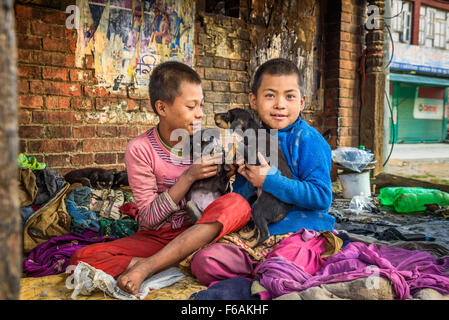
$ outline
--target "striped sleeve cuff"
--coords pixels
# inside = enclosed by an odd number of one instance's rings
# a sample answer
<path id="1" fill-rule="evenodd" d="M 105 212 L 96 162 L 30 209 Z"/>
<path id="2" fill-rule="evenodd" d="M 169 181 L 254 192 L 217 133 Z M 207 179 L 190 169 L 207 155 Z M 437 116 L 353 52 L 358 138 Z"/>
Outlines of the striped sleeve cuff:
<path id="1" fill-rule="evenodd" d="M 180 210 L 180 206 L 176 205 L 167 191 L 161 193 L 158 197 L 153 200 L 146 210 L 143 210 L 138 219 L 139 223 L 149 227 L 156 230 L 160 227 L 163 223 L 172 213 Z"/>

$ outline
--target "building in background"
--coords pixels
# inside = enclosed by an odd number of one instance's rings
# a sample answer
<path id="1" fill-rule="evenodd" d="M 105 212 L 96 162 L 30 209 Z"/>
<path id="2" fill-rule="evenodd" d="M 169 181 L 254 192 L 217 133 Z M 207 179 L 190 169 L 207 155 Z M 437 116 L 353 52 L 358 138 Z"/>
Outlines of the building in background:
<path id="1" fill-rule="evenodd" d="M 391 15 L 389 19 L 390 31 L 393 41 L 392 52 L 393 56 L 390 66 L 389 87 L 393 121 L 389 118 L 390 134 L 389 143 L 427 143 L 444 142 L 447 138 L 449 129 L 447 122 L 449 110 L 448 103 L 449 73 L 449 1 L 425 0 L 412 0 L 408 1 L 392 0 Z"/>
<path id="2" fill-rule="evenodd" d="M 158 120 L 151 107 L 146 86 L 151 69 L 159 62 L 172 59 L 188 63 L 200 74 L 205 98 L 203 126 L 214 126 L 214 112 L 223 112 L 231 108 L 247 108 L 250 80 L 256 67 L 270 58 L 283 57 L 295 61 L 303 74 L 307 106 L 301 115 L 304 120 L 327 136 L 331 147 L 364 145 L 374 150 L 370 145 L 378 142 L 379 138 L 374 139 L 374 112 L 384 113 L 382 99 L 370 99 L 362 112 L 360 107 L 361 93 L 359 66 L 363 50 L 365 7 L 370 4 L 383 7 L 383 1 L 335 0 L 235 0 L 229 1 L 207 0 L 115 1 L 99 0 L 63 0 L 57 1 L 15 0 L 15 7 L 18 56 L 19 151 L 38 160 L 63 174 L 76 168 L 93 167 L 125 169 L 124 154 L 128 141 L 156 125 Z M 382 98 L 385 85 L 372 85 L 370 73 L 381 72 L 376 53 L 367 56 L 366 91 L 372 96 L 378 91 Z M 69 10 L 76 2 L 80 11 L 78 30 L 75 25 L 75 15 Z M 379 38 L 367 35 L 367 45 Z M 359 135 L 365 131 L 369 133 L 363 142 Z M 374 28 L 366 32 L 384 34 Z M 376 45 L 371 45 L 371 51 L 379 51 Z M 360 122 L 370 130 L 360 128 Z"/>

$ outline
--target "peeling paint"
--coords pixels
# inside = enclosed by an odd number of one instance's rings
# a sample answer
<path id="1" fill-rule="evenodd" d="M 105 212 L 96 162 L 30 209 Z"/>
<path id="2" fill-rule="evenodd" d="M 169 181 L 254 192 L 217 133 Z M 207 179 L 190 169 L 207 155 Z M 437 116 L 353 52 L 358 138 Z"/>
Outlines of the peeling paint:
<path id="1" fill-rule="evenodd" d="M 83 59 L 88 53 L 93 53 L 95 74 L 99 84 L 111 92 L 124 87 L 135 87 L 141 89 L 148 87 L 149 75 L 154 66 L 161 62 L 172 60 L 180 61 L 189 65 L 193 65 L 193 15 L 195 6 L 193 0 L 156 1 L 124 1 L 98 0 L 93 3 L 86 0 L 77 0 L 77 5 L 80 9 L 80 26 L 78 30 L 76 50 L 76 67 L 81 68 L 83 63 Z"/>
<path id="2" fill-rule="evenodd" d="M 319 1 L 311 0 L 288 0 L 276 1 L 270 0 L 260 1 L 252 0 L 253 10 L 250 20 L 259 23 L 251 28 L 251 42 L 252 46 L 250 64 L 250 74 L 252 75 L 257 67 L 264 62 L 270 59 L 280 57 L 296 61 L 298 67 L 304 76 L 304 88 L 306 95 L 307 107 L 315 107 L 319 85 L 314 80 L 316 69 L 321 67 L 315 65 L 317 56 L 314 47 L 318 35 L 319 13 Z"/>

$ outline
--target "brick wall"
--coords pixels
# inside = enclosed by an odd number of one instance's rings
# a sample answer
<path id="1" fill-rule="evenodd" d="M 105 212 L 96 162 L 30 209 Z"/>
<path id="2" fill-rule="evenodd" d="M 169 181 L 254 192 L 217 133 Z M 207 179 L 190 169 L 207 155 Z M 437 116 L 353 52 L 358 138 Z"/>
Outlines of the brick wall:
<path id="1" fill-rule="evenodd" d="M 248 98 L 249 88 L 249 77 L 248 72 L 250 41 L 250 36 L 247 24 L 242 19 L 206 13 L 203 11 L 199 11 L 199 21 L 195 26 L 196 31 L 195 46 L 195 68 L 203 80 L 202 84 L 205 100 L 203 126 L 215 126 L 214 117 L 214 112 L 224 112 L 231 108 L 249 106 Z"/>
<path id="2" fill-rule="evenodd" d="M 332 148 L 344 146 L 350 146 L 357 147 L 359 143 L 360 90 L 360 75 L 358 70 L 362 53 L 362 9 L 358 0 L 343 0 L 341 1 L 328 1 L 325 16 L 325 50 L 326 54 L 325 79 L 325 93 L 324 128 L 333 130 L 330 144 Z"/>
<path id="3" fill-rule="evenodd" d="M 64 173 L 75 168 L 93 166 L 124 169 L 124 152 L 128 141 L 157 123 L 157 118 L 152 111 L 148 97 L 137 96 L 127 89 L 111 94 L 97 85 L 92 56 L 86 57 L 82 68 L 75 68 L 76 31 L 65 28 L 65 6 L 53 7 L 16 3 L 16 26 L 18 45 L 19 128 L 20 150 L 28 156 L 32 155 L 49 166 Z M 304 118 L 321 132 L 332 128 L 331 147 L 349 145 L 358 146 L 359 90 L 359 76 L 357 70 L 361 54 L 360 17 L 360 7 L 357 0 L 343 0 L 340 8 L 339 1 L 325 1 L 324 22 L 325 55 L 324 82 L 324 109 L 303 114 Z M 200 8 L 197 13 L 195 28 L 195 68 L 202 78 L 205 101 L 203 126 L 214 126 L 213 114 L 230 108 L 248 106 L 247 95 L 249 91 L 249 64 L 251 45 L 249 24 L 242 19 L 206 13 Z M 241 1 L 242 12 L 246 12 L 245 1 Z M 43 0 L 34 0 L 39 4 Z"/>
<path id="4" fill-rule="evenodd" d="M 20 121 L 19 125 L 20 151 L 29 156 L 35 156 L 38 160 L 63 173 L 80 167 L 124 168 L 124 152 L 128 141 L 157 123 L 157 118 L 152 111 L 148 96 L 135 96 L 131 90 L 125 89 L 113 94 L 107 92 L 104 88 L 97 86 L 92 56 L 86 56 L 83 68 L 75 68 L 76 31 L 67 29 L 64 24 L 67 17 L 64 6 L 50 8 L 46 5 L 20 4 L 15 5 L 16 17 L 16 27 L 18 43 L 19 107 Z M 195 26 L 195 68 L 203 79 L 205 102 L 203 126 L 214 126 L 213 116 L 214 112 L 224 111 L 231 107 L 241 107 L 247 104 L 248 82 L 247 66 L 249 58 L 249 34 L 245 27 L 245 22 L 239 19 L 203 13 L 205 23 L 197 22 Z M 105 116 L 112 121 L 104 121 Z M 36 0 L 37 4 L 43 2 Z"/>
<path id="5" fill-rule="evenodd" d="M 64 6 L 51 8 L 47 5 L 42 6 L 18 3 L 15 7 L 18 50 L 19 125 L 20 151 L 29 156 L 35 156 L 38 160 L 63 173 L 73 169 L 92 166 L 97 167 L 124 169 L 124 153 L 128 141 L 156 124 L 156 118 L 151 109 L 148 97 L 135 96 L 131 90 L 122 90 L 113 94 L 108 93 L 104 88 L 97 86 L 92 56 L 86 56 L 83 68 L 75 68 L 76 31 L 67 29 L 64 24 L 67 17 Z M 39 4 L 43 1 L 34 1 Z"/>

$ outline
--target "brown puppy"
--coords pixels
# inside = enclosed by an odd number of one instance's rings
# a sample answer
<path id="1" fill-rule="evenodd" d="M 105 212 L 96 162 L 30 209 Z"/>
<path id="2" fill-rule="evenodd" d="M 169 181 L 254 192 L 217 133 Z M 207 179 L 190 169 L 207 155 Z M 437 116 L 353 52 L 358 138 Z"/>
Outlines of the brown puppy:
<path id="1" fill-rule="evenodd" d="M 194 135 L 190 140 L 190 153 L 195 159 L 201 157 L 201 154 L 206 155 L 206 150 L 208 155 L 214 153 L 223 153 L 222 163 L 218 165 L 217 174 L 212 177 L 196 181 L 191 187 L 186 195 L 187 204 L 186 205 L 186 210 L 192 222 L 196 222 L 201 216 L 204 209 L 212 202 L 229 191 L 230 185 L 230 178 L 226 175 L 229 169 L 225 164 L 223 148 L 219 139 L 220 135 L 218 130 L 214 129 L 204 129 L 194 134 Z"/>
<path id="2" fill-rule="evenodd" d="M 64 179 L 71 184 L 76 183 L 80 183 L 84 186 L 92 188 L 105 189 L 110 189 L 114 181 L 114 176 L 117 172 L 117 169 L 108 170 L 100 168 L 85 168 L 71 171 L 64 175 Z"/>
<path id="3" fill-rule="evenodd" d="M 283 176 L 292 179 L 291 170 L 283 153 L 277 144 L 276 140 L 265 130 L 259 130 L 260 128 L 249 112 L 242 109 L 232 109 L 225 113 L 219 113 L 215 115 L 215 119 L 216 125 L 222 128 L 230 129 L 237 133 L 241 132 L 245 133 L 247 129 L 253 130 L 257 137 L 258 134 L 264 134 L 266 143 L 265 150 L 269 162 L 270 152 L 270 146 L 277 149 L 277 166 Z M 270 235 L 268 228 L 268 224 L 282 220 L 290 210 L 292 205 L 283 202 L 259 188 L 257 192 L 257 198 L 253 204 L 251 214 L 255 227 L 253 231 L 247 234 L 248 238 L 257 231 L 258 235 L 256 239 L 250 243 L 253 246 L 257 246 L 267 239 Z M 242 142 L 244 145 L 239 148 L 244 150 L 243 158 L 248 164 L 249 155 L 253 153 L 250 147 L 255 147 L 255 155 L 259 151 L 262 146 L 258 145 L 260 139 L 256 139 L 256 146 L 249 146 L 247 137 L 243 137 Z M 255 165 L 260 165 L 257 157 Z"/>
<path id="4" fill-rule="evenodd" d="M 121 187 L 119 186 L 129 186 L 127 171 L 125 170 L 121 171 L 114 174 L 114 180 L 113 182 L 112 189 L 117 189 Z"/>

